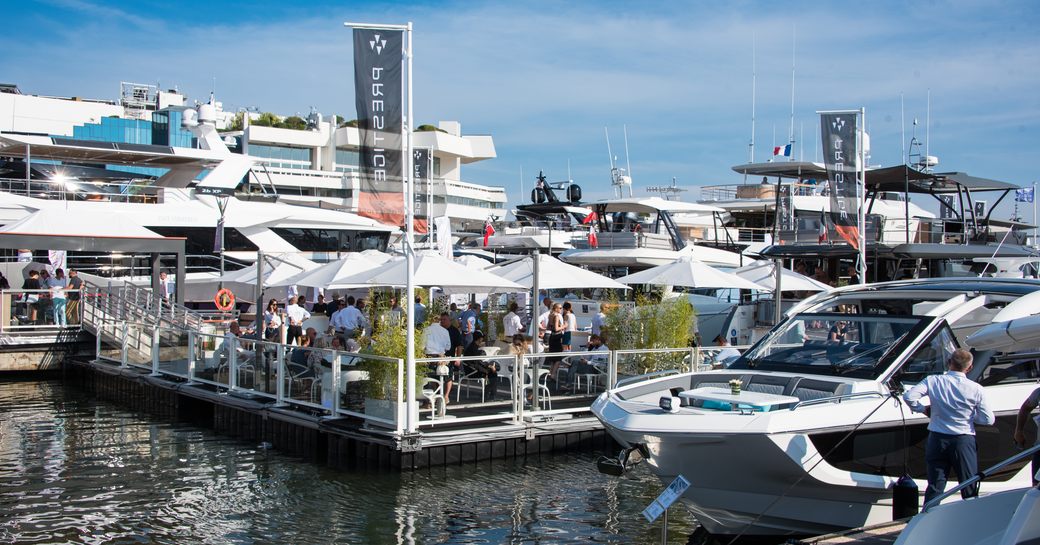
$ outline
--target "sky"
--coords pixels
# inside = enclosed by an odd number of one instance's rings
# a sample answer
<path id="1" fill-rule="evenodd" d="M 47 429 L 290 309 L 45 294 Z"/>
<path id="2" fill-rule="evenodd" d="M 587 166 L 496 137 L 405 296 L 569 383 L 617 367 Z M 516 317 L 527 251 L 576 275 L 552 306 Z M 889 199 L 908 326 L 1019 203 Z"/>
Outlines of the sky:
<path id="1" fill-rule="evenodd" d="M 699 186 L 742 182 L 731 166 L 748 161 L 755 108 L 754 160 L 771 159 L 772 147 L 791 138 L 792 86 L 794 158 L 818 159 L 818 110 L 864 108 L 872 144 L 870 165 L 901 164 L 917 118 L 916 136 L 940 162 L 937 171 L 959 171 L 1027 186 L 1040 179 L 1033 159 L 1040 144 L 1040 41 L 1034 32 L 1040 22 L 1040 3 L 1028 1 L 882 1 L 865 3 L 804 1 L 654 2 L 385 2 L 179 1 L 22 0 L 5 3 L 5 31 L 0 39 L 0 81 L 18 84 L 24 93 L 115 99 L 121 80 L 175 87 L 193 99 L 205 100 L 213 90 L 226 109 L 253 107 L 286 115 L 317 110 L 354 119 L 351 37 L 343 22 L 414 23 L 414 104 L 417 124 L 460 120 L 464 134 L 492 134 L 498 158 L 463 167 L 464 180 L 506 187 L 511 204 L 519 204 L 540 170 L 551 180 L 575 179 L 589 200 L 611 196 L 606 131 L 618 162 L 631 165 L 635 195 L 647 195 L 647 187 L 675 184 L 688 190 L 682 198 L 696 199 Z M 997 215 L 1010 214 L 1009 203 Z"/>

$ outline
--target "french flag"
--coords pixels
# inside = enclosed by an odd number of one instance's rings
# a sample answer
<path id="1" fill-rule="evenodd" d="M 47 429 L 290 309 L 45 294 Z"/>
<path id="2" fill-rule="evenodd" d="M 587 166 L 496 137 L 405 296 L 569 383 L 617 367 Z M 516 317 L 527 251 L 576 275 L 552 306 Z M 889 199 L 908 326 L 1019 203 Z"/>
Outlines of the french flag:
<path id="1" fill-rule="evenodd" d="M 774 147 L 773 154 L 775 156 L 784 156 L 789 157 L 791 156 L 792 148 L 792 144 L 786 144 L 788 145 Z"/>

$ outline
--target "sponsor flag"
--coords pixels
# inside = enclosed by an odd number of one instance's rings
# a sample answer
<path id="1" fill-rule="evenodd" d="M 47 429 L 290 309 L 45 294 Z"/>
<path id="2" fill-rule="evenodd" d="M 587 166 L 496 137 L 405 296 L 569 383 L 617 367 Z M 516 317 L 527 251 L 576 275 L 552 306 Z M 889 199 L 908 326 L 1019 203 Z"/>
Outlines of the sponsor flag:
<path id="1" fill-rule="evenodd" d="M 389 225 L 404 226 L 404 161 L 402 132 L 404 94 L 402 82 L 403 31 L 381 29 L 353 28 L 355 102 L 360 140 L 360 190 L 358 202 L 358 214 Z"/>
<path id="2" fill-rule="evenodd" d="M 584 225 L 592 224 L 598 220 L 598 214 L 594 211 L 593 211 L 583 219 L 581 223 Z"/>
<path id="3" fill-rule="evenodd" d="M 827 232 L 826 218 L 823 210 L 821 210 L 818 233 L 818 242 L 821 243 L 826 242 L 828 237 Z"/>
<path id="4" fill-rule="evenodd" d="M 495 230 L 492 223 L 490 218 L 485 221 L 483 242 L 485 248 L 488 244 L 489 238 L 495 234 Z"/>
<path id="5" fill-rule="evenodd" d="M 215 233 L 214 242 L 214 253 L 219 253 L 223 250 L 224 242 L 223 243 L 224 235 L 224 227 L 225 223 L 224 218 L 219 218 Z"/>
<path id="6" fill-rule="evenodd" d="M 1015 201 L 1018 202 L 1034 203 L 1034 188 L 1030 187 L 1031 188 L 1021 188 L 1016 190 Z"/>
<path id="7" fill-rule="evenodd" d="M 777 228 L 782 231 L 793 229 L 793 210 L 791 192 L 791 185 L 778 184 L 778 188 L 776 206 L 776 215 Z"/>
<path id="8" fill-rule="evenodd" d="M 859 238 L 858 217 L 860 202 L 859 187 L 857 181 L 859 151 L 857 146 L 858 112 L 821 113 L 821 126 L 824 158 L 828 179 L 830 198 L 830 217 L 837 233 L 854 248 L 859 249 Z"/>
<path id="9" fill-rule="evenodd" d="M 432 185 L 430 175 L 431 150 L 427 148 L 413 148 L 413 159 L 414 209 L 413 219 L 415 232 L 423 234 L 428 232 L 431 211 L 429 209 L 429 195 Z"/>
<path id="10" fill-rule="evenodd" d="M 788 145 L 774 147 L 773 154 L 775 156 L 784 156 L 789 157 L 791 156 L 792 148 L 792 144 L 786 144 Z"/>

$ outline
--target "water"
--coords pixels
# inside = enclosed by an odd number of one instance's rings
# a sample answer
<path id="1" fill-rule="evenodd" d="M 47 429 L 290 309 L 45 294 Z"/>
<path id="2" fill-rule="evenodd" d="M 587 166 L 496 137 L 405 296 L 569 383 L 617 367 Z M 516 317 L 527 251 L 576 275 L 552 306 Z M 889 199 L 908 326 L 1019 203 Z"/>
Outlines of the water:
<path id="1" fill-rule="evenodd" d="M 0 543 L 347 543 L 370 544 L 427 543 L 660 543 L 660 523 L 648 524 L 639 513 L 662 489 L 659 481 L 642 468 L 621 479 L 597 473 L 593 453 L 563 454 L 525 460 L 493 461 L 402 474 L 337 471 L 287 456 L 259 445 L 225 438 L 208 429 L 131 412 L 118 405 L 93 400 L 88 393 L 59 381 L 0 382 Z M 686 510 L 679 505 L 670 511 L 670 543 L 685 543 L 695 524 Z"/>

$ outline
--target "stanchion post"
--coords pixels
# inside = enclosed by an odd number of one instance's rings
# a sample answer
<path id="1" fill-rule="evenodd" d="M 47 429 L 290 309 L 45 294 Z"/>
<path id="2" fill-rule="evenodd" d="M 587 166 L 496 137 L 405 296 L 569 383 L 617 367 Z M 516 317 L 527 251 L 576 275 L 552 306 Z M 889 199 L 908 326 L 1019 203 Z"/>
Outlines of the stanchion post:
<path id="1" fill-rule="evenodd" d="M 194 383 L 197 357 L 196 359 L 196 350 L 198 338 L 195 332 L 189 329 L 188 334 L 188 376 L 189 384 L 193 382 Z"/>
<path id="2" fill-rule="evenodd" d="M 152 344 L 151 348 L 152 370 L 151 376 L 156 377 L 161 375 L 159 370 L 160 352 L 161 341 L 160 338 L 160 328 L 157 326 L 153 328 Z"/>
<path id="3" fill-rule="evenodd" d="M 276 406 L 285 406 L 285 378 L 284 373 L 285 367 L 284 363 L 285 359 L 285 343 L 280 343 L 277 348 L 277 359 L 276 363 L 277 367 L 276 376 L 277 381 L 276 390 Z"/>
<path id="4" fill-rule="evenodd" d="M 237 376 L 238 372 L 237 365 L 237 355 L 238 341 L 237 337 L 231 337 L 229 342 L 224 343 L 226 344 L 230 344 L 228 359 L 229 363 L 229 371 L 228 384 L 229 390 L 233 390 L 237 388 Z"/>

